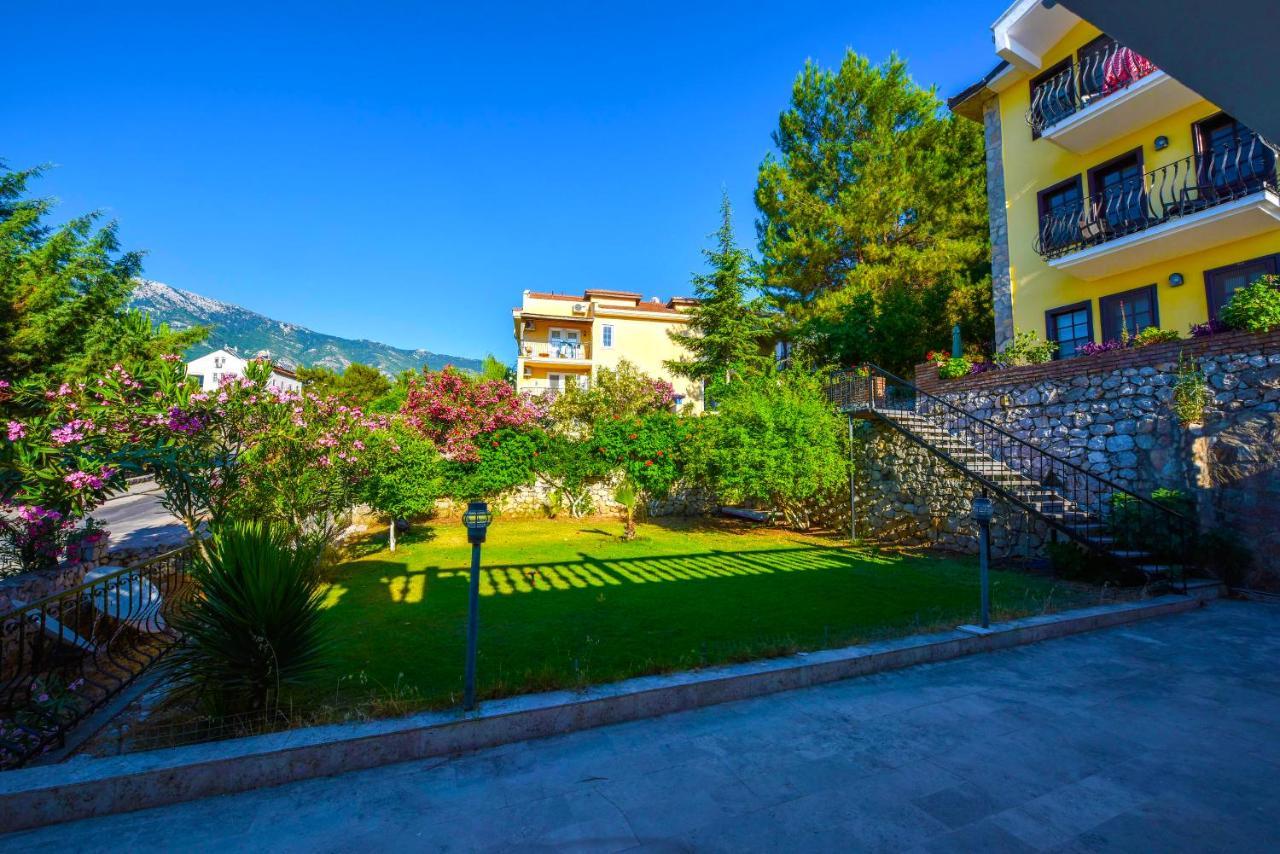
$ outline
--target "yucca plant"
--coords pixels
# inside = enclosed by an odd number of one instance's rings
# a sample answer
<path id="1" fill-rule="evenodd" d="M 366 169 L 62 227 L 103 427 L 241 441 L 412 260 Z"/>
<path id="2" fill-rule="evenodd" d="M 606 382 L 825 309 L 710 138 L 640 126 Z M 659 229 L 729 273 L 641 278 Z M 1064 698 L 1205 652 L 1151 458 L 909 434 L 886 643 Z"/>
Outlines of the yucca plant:
<path id="1" fill-rule="evenodd" d="M 190 568 L 191 581 L 197 586 L 194 598 L 173 621 L 183 640 L 168 659 L 167 668 L 178 695 L 195 698 L 205 712 L 217 717 L 275 710 L 283 693 L 299 685 L 323 666 L 327 645 L 320 622 L 321 582 L 319 567 L 321 544 L 292 542 L 286 530 L 259 522 L 236 521 L 217 530 Z"/>

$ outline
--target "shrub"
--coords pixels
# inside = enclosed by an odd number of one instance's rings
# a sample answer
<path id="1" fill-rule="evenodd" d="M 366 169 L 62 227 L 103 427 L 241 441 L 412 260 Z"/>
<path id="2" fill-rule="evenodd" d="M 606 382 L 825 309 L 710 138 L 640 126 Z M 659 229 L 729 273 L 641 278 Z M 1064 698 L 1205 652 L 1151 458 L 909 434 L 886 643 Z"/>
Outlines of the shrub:
<path id="1" fill-rule="evenodd" d="M 1244 583 L 1254 562 L 1253 554 L 1245 544 L 1237 537 L 1227 533 L 1214 531 L 1202 535 L 1198 540 L 1196 550 L 1196 562 L 1199 567 L 1225 582 L 1228 586 L 1237 587 Z"/>
<path id="2" fill-rule="evenodd" d="M 954 379 L 968 375 L 971 371 L 973 364 L 969 359 L 962 357 L 950 358 L 943 362 L 939 363 L 938 373 L 940 378 L 945 379 Z"/>
<path id="3" fill-rule="evenodd" d="M 372 509 L 388 517 L 390 551 L 396 551 L 396 521 L 428 513 L 445 489 L 441 479 L 441 459 L 433 444 L 414 430 L 399 422 L 386 429 L 370 435 L 368 446 L 368 473 L 361 485 L 361 497 Z"/>
<path id="4" fill-rule="evenodd" d="M 1178 371 L 1172 390 L 1171 407 L 1182 426 L 1202 422 L 1205 409 L 1213 399 L 1205 377 L 1194 358 L 1188 361 L 1180 355 Z"/>
<path id="5" fill-rule="evenodd" d="M 1110 528 L 1117 546 L 1149 552 L 1158 559 L 1186 560 L 1189 556 L 1176 551 L 1182 541 L 1181 535 L 1188 532 L 1181 530 L 1182 522 L 1167 517 L 1145 502 L 1129 494 L 1116 492 L 1111 497 Z M 1182 490 L 1158 488 L 1149 495 L 1153 503 L 1189 518 L 1194 512 L 1194 499 Z"/>
<path id="6" fill-rule="evenodd" d="M 847 484 L 848 460 L 841 437 L 845 434 L 840 418 L 827 403 L 817 377 L 797 371 L 787 371 L 780 374 L 743 380 L 726 389 L 718 413 L 697 421 L 694 448 L 688 453 L 690 471 L 727 502 L 755 501 L 781 513 L 794 528 L 808 527 L 811 505 Z"/>
<path id="7" fill-rule="evenodd" d="M 1222 308 L 1220 314 L 1221 319 L 1228 327 L 1254 332 L 1265 332 L 1280 325 L 1280 277 L 1273 275 L 1265 275 L 1246 287 L 1236 290 L 1229 301 Z"/>
<path id="8" fill-rule="evenodd" d="M 1002 367 L 1011 367 L 1046 363 L 1052 359 L 1058 348 L 1057 342 L 1042 340 L 1034 330 L 1024 330 L 1015 334 L 1014 339 L 1006 344 L 1005 348 L 995 355 L 994 361 Z"/>
<path id="9" fill-rule="evenodd" d="M 1230 328 L 1218 318 L 1213 318 L 1206 322 L 1191 325 L 1190 332 L 1193 337 L 1205 337 L 1229 330 Z"/>
<path id="10" fill-rule="evenodd" d="M 1125 343 L 1112 339 L 1100 343 L 1094 342 L 1089 342 L 1078 348 L 1078 353 L 1087 356 L 1096 355 L 1101 353 L 1119 350 L 1126 349 Z"/>
<path id="11" fill-rule="evenodd" d="M 1170 330 L 1164 330 L 1151 326 L 1140 331 L 1133 337 L 1131 344 L 1135 347 L 1144 347 L 1154 344 L 1171 342 L 1180 340 L 1181 336 L 1176 331 Z"/>
<path id="12" fill-rule="evenodd" d="M 209 714 L 220 716 L 277 709 L 283 694 L 303 684 L 324 665 L 327 643 L 320 624 L 321 581 L 318 569 L 321 543 L 293 543 L 286 532 L 260 522 L 235 522 L 217 530 L 201 556 L 195 558 L 189 573 L 199 592 L 173 621 L 184 640 L 165 663 L 178 695 L 193 697 Z"/>
<path id="13" fill-rule="evenodd" d="M 406 421 L 434 443 L 447 459 L 459 462 L 475 462 L 484 443 L 492 440 L 490 434 L 509 429 L 529 429 L 543 417 L 542 407 L 517 393 L 508 383 L 497 380 L 482 380 L 448 367 L 439 372 L 424 371 L 423 376 L 410 382 L 402 411 Z"/>
<path id="14" fill-rule="evenodd" d="M 541 448 L 543 437 L 541 433 L 525 432 L 513 429 L 505 429 L 472 437 L 476 448 L 475 459 L 468 461 L 445 461 L 441 467 L 447 494 L 458 500 L 469 500 L 491 498 L 516 487 L 533 483 L 535 475 L 535 463 Z"/>
<path id="15" fill-rule="evenodd" d="M 602 464 L 612 471 L 620 471 L 640 494 L 641 499 L 666 496 L 682 473 L 683 457 L 682 450 L 689 431 L 690 421 L 667 412 L 657 412 L 641 418 L 618 418 L 600 422 L 593 433 L 592 444 Z"/>

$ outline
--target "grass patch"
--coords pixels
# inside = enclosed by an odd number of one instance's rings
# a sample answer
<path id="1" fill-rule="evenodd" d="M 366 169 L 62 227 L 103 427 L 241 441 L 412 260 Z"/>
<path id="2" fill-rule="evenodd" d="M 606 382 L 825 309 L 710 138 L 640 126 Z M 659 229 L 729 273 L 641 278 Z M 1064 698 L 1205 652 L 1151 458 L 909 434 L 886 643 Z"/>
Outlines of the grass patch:
<path id="1" fill-rule="evenodd" d="M 488 697 L 614 681 L 633 676 L 778 655 L 934 629 L 943 629 L 976 619 L 979 578 L 975 559 L 900 555 L 848 548 L 833 540 L 727 522 L 643 524 L 635 541 L 622 541 L 620 523 L 610 520 L 497 520 L 483 551 L 477 691 Z M 388 713 L 457 703 L 462 689 L 470 551 L 461 524 L 444 524 L 408 535 L 394 554 L 367 544 L 362 555 L 332 569 L 323 613 L 334 642 L 332 676 L 307 700 Z M 1019 573 L 992 572 L 993 613 L 1005 619 L 1065 606 L 1097 603 L 1098 592 Z"/>

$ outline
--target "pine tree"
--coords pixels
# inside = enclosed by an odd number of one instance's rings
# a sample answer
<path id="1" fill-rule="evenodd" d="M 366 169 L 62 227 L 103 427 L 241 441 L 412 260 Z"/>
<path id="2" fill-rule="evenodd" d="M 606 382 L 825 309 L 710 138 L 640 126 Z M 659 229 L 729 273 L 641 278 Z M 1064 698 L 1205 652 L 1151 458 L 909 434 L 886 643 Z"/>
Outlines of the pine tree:
<path id="1" fill-rule="evenodd" d="M 895 56 L 877 67 L 850 50 L 836 71 L 808 62 L 794 84 L 790 108 L 781 115 L 773 139 L 778 152 L 768 155 L 759 170 L 756 198 L 759 214 L 757 229 L 765 294 L 786 314 L 800 347 L 818 361 L 847 363 L 870 360 L 891 368 L 903 368 L 921 359 L 925 350 L 947 346 L 951 323 L 960 322 L 969 341 L 984 341 L 992 335 L 989 289 L 989 259 L 981 131 L 975 124 L 945 114 L 936 93 L 911 81 L 905 63 Z"/>
<path id="2" fill-rule="evenodd" d="M 53 208 L 50 200 L 27 197 L 28 183 L 42 173 L 41 168 L 10 172 L 0 161 L 0 377 L 9 381 L 36 376 L 61 379 L 81 377 L 101 371 L 118 361 L 153 357 L 172 347 L 182 350 L 204 337 L 200 329 L 177 333 L 152 327 L 148 317 L 132 314 L 125 308 L 141 270 L 141 252 L 120 252 L 116 222 L 98 226 L 99 213 L 74 218 L 58 228 L 45 223 Z"/>
<path id="3" fill-rule="evenodd" d="M 681 376 L 710 383 L 729 382 L 735 377 L 757 373 L 767 365 L 768 357 L 762 350 L 767 332 L 766 322 L 758 304 L 747 297 L 758 286 L 750 254 L 736 243 L 732 222 L 732 208 L 726 192 L 721 201 L 721 226 L 714 234 L 714 248 L 703 250 L 711 270 L 707 273 L 693 275 L 691 282 L 697 303 L 688 310 L 689 320 L 686 328 L 670 332 L 670 338 L 687 350 L 688 357 L 667 362 L 668 369 Z"/>

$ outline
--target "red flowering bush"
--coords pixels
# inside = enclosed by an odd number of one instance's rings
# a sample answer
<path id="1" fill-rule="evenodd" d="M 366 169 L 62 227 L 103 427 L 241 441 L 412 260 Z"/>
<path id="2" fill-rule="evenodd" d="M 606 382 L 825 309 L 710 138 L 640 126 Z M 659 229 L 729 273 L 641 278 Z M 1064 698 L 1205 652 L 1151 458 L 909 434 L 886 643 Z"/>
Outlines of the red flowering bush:
<path id="1" fill-rule="evenodd" d="M 532 399 L 519 395 L 507 382 L 474 378 L 449 367 L 439 372 L 424 371 L 423 376 L 411 382 L 401 413 L 406 422 L 418 430 L 441 450 L 446 459 L 456 462 L 475 462 L 479 460 L 477 437 L 506 429 L 523 430 L 535 426 L 545 414 L 543 408 Z"/>

